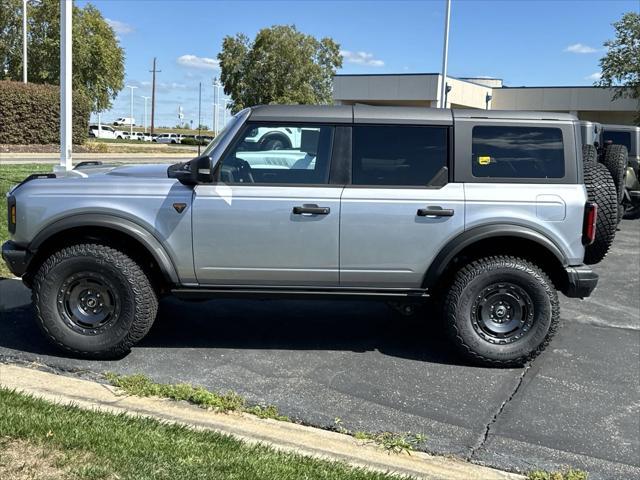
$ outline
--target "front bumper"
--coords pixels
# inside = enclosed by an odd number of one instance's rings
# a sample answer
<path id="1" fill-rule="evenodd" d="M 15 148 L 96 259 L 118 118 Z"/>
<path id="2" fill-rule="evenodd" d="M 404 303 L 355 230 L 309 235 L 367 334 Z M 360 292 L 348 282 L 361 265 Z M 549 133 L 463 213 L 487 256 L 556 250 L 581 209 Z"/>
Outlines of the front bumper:
<path id="1" fill-rule="evenodd" d="M 596 287 L 598 282 L 598 276 L 589 266 L 583 265 L 575 266 L 566 267 L 567 278 L 568 280 L 566 289 L 562 292 L 568 297 L 573 298 L 584 298 L 590 296 Z"/>
<path id="2" fill-rule="evenodd" d="M 15 276 L 20 277 L 26 272 L 32 257 L 32 254 L 27 249 L 20 247 L 12 241 L 7 241 L 2 246 L 2 257 L 9 269 Z"/>

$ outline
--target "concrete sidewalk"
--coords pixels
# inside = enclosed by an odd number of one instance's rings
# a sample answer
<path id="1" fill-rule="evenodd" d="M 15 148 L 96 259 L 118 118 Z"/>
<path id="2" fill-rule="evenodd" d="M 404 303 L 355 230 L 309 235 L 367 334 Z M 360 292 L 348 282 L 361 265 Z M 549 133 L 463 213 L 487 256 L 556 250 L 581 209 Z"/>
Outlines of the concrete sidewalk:
<path id="1" fill-rule="evenodd" d="M 13 365 L 0 364 L 0 385 L 57 403 L 112 413 L 128 413 L 215 431 L 231 435 L 247 442 L 265 444 L 280 450 L 293 452 L 318 458 L 345 462 L 353 466 L 435 480 L 517 480 L 525 477 L 448 458 L 428 455 L 420 452 L 397 454 L 386 453 L 381 448 L 362 443 L 347 435 L 282 421 L 261 419 L 247 414 L 228 414 L 212 412 L 180 402 L 161 399 L 119 395 L 116 389 L 110 386 Z"/>

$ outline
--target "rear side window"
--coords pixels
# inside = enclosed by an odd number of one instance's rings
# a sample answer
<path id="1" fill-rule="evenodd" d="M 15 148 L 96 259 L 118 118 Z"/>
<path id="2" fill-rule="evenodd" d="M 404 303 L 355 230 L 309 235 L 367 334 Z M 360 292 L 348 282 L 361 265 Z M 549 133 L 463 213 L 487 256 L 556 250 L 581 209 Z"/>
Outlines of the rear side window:
<path id="1" fill-rule="evenodd" d="M 418 186 L 442 185 L 447 183 L 448 132 L 446 127 L 414 126 L 355 126 L 353 130 L 352 171 L 352 184 L 357 185 Z"/>
<path id="2" fill-rule="evenodd" d="M 604 145 L 613 144 L 624 145 L 628 151 L 631 151 L 631 132 L 624 132 L 606 131 L 606 129 L 603 133 L 603 139 Z"/>
<path id="3" fill-rule="evenodd" d="M 561 128 L 537 127 L 477 126 L 472 129 L 472 173 L 474 177 L 515 178 L 563 178 L 565 174 L 564 149 Z"/>

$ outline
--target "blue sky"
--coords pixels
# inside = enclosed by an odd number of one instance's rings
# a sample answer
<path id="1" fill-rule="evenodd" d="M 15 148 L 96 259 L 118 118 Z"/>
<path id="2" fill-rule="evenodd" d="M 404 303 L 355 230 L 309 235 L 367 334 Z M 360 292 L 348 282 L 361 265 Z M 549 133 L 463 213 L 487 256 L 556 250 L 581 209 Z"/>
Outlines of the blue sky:
<path id="1" fill-rule="evenodd" d="M 94 0 L 95 4 L 114 27 L 126 54 L 126 83 L 140 87 L 134 91 L 134 115 L 138 123 L 142 123 L 143 111 L 142 95 L 150 96 L 151 62 L 155 55 L 158 61 L 156 125 L 175 126 L 178 108 L 182 106 L 185 120 L 197 122 L 198 82 L 203 81 L 203 123 L 212 125 L 213 77 L 220 74 L 215 60 L 224 36 L 242 32 L 252 38 L 259 29 L 276 24 L 295 24 L 299 30 L 318 37 L 329 36 L 339 43 L 344 54 L 344 65 L 339 73 L 408 73 L 439 72 L 441 65 L 445 0 L 405 1 L 212 1 Z M 602 43 L 614 35 L 611 24 L 625 12 L 638 10 L 639 0 L 580 0 L 564 1 L 542 0 L 452 0 L 449 69 L 450 76 L 485 76 L 502 78 L 508 86 L 571 85 L 590 85 L 597 77 L 599 59 L 603 54 Z M 125 89 L 117 98 L 111 111 L 103 113 L 103 121 L 110 121 L 120 116 L 129 116 L 129 89 Z M 81 6 L 88 2 L 76 1 Z"/>

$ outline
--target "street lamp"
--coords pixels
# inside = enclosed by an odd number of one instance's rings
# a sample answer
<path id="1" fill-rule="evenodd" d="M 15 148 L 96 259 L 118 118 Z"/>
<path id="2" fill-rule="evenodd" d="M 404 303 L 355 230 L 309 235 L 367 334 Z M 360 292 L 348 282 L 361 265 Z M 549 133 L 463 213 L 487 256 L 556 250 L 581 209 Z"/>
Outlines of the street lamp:
<path id="1" fill-rule="evenodd" d="M 144 100 L 144 132 L 146 135 L 147 131 L 147 124 L 148 126 L 147 117 L 147 99 L 148 101 L 151 97 L 146 96 L 142 96 L 142 97 Z"/>
<path id="2" fill-rule="evenodd" d="M 23 81 L 26 85 L 27 81 L 27 0 L 23 0 Z"/>
<path id="3" fill-rule="evenodd" d="M 128 85 L 125 87 L 130 89 L 130 123 L 130 139 L 132 138 L 133 128 L 133 90 L 139 87 L 135 86 Z"/>
<path id="4" fill-rule="evenodd" d="M 450 18 L 451 4 L 451 0 L 446 0 L 445 26 L 444 33 L 443 51 L 442 74 L 442 88 L 440 96 L 440 108 L 446 108 L 445 99 L 446 91 L 445 93 L 447 76 L 448 54 L 449 32 Z"/>

